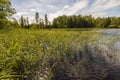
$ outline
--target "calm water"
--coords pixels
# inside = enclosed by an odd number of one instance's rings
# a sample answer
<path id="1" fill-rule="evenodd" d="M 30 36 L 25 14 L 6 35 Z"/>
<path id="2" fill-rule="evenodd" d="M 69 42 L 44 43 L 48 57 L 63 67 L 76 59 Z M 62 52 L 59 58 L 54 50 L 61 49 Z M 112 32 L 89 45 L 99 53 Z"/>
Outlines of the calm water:
<path id="1" fill-rule="evenodd" d="M 104 29 L 99 31 L 103 34 L 102 35 L 101 41 L 105 42 L 106 43 L 111 44 L 111 46 L 119 50 L 120 50 L 120 29 Z"/>

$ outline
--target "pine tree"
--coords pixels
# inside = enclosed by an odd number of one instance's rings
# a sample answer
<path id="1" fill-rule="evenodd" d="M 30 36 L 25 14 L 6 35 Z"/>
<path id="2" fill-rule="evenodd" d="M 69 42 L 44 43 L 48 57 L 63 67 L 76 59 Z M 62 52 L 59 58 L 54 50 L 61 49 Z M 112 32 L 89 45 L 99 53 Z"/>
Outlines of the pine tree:
<path id="1" fill-rule="evenodd" d="M 45 28 L 48 28 L 48 21 L 47 14 L 45 14 Z"/>
<path id="2" fill-rule="evenodd" d="M 35 18 L 37 25 L 39 22 L 39 13 L 37 11 L 35 14 Z"/>
<path id="3" fill-rule="evenodd" d="M 20 19 L 20 24 L 23 29 L 25 25 L 24 18 L 22 15 Z"/>

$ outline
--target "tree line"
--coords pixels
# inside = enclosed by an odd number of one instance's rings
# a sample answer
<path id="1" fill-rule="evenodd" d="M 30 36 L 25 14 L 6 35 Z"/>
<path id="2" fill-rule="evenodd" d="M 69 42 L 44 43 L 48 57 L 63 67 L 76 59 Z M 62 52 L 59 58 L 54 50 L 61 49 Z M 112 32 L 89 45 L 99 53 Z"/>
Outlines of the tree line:
<path id="1" fill-rule="evenodd" d="M 14 19 L 15 20 L 11 23 L 17 24 L 19 24 L 14 26 L 18 26 L 20 27 L 29 29 L 30 28 L 44 29 L 48 28 L 46 29 L 51 28 L 120 28 L 120 17 L 108 17 L 100 18 L 102 17 L 95 18 L 91 16 L 93 15 L 85 16 L 78 15 L 66 16 L 67 15 L 60 16 L 56 18 L 51 22 L 49 20 L 47 16 L 47 15 L 46 13 L 44 19 L 40 18 L 39 19 L 39 14 L 37 11 L 35 14 L 35 23 L 31 23 L 30 25 L 29 20 L 29 18 L 28 17 L 24 18 L 22 15 L 21 18 L 18 20 L 20 21 L 18 21 Z"/>
<path id="2" fill-rule="evenodd" d="M 14 15 L 16 13 L 14 8 L 11 7 L 11 1 L 9 0 L 0 0 L 0 29 L 5 28 L 3 27 L 7 28 L 11 26 L 15 27 L 26 28 L 26 29 L 33 28 L 41 29 L 52 28 L 120 28 L 120 17 L 106 17 L 102 18 L 98 17 L 99 18 L 95 18 L 91 15 L 85 16 L 80 15 L 76 15 L 66 16 L 67 15 L 60 16 L 56 18 L 51 22 L 49 20 L 47 16 L 47 15 L 46 13 L 44 19 L 40 18 L 39 14 L 40 13 L 36 12 L 34 17 L 35 22 L 34 23 L 30 23 L 28 17 L 21 16 L 19 20 L 17 20 L 11 16 Z"/>
<path id="3" fill-rule="evenodd" d="M 87 16 L 75 15 L 70 16 L 62 15 L 64 16 L 60 16 L 54 19 L 53 22 L 52 26 L 55 28 L 120 28 L 120 17 L 109 17 L 99 18 L 101 17 L 96 18 L 92 17 L 92 15 Z"/>
<path id="4" fill-rule="evenodd" d="M 21 17 L 18 21 L 17 23 L 15 19 L 14 23 L 15 21 L 19 26 L 20 27 L 25 28 L 29 28 L 27 29 L 32 28 L 43 29 L 47 28 L 51 28 L 51 23 L 48 19 L 47 15 L 46 13 L 44 18 L 45 19 L 43 19 L 39 17 L 39 13 L 37 12 L 36 12 L 34 17 L 34 21 L 36 22 L 31 23 L 29 22 L 29 18 L 27 16 L 26 18 L 22 16 Z"/>

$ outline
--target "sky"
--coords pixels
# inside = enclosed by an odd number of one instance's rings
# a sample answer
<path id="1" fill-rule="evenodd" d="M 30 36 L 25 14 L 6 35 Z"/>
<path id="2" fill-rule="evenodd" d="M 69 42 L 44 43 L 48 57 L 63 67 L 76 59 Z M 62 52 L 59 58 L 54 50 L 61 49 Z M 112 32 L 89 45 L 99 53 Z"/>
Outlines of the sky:
<path id="1" fill-rule="evenodd" d="M 47 14 L 50 21 L 51 21 L 55 18 L 62 15 L 80 15 L 78 14 L 83 15 L 93 15 L 95 17 L 102 17 L 115 16 L 120 17 L 120 0 L 11 0 L 12 2 L 12 6 L 15 8 L 17 13 L 13 16 L 18 19 L 19 19 L 21 15 L 26 16 L 24 17 L 29 17 L 30 20 L 33 20 L 36 12 L 39 12 L 40 18 L 44 18 L 44 15 Z"/>

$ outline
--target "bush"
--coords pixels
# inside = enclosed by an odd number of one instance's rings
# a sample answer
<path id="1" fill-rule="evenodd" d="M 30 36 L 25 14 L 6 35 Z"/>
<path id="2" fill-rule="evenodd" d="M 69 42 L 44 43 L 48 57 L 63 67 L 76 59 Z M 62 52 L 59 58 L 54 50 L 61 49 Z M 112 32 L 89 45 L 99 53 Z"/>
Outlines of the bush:
<path id="1" fill-rule="evenodd" d="M 109 25 L 108 28 L 118 28 L 118 26 L 116 25 Z"/>
<path id="2" fill-rule="evenodd" d="M 117 27 L 120 28 L 120 25 Z"/>
<path id="3" fill-rule="evenodd" d="M 6 19 L 0 19 L 0 29 L 4 29 L 3 28 L 5 29 L 9 27 L 10 27 L 10 21 L 9 21 Z"/>

